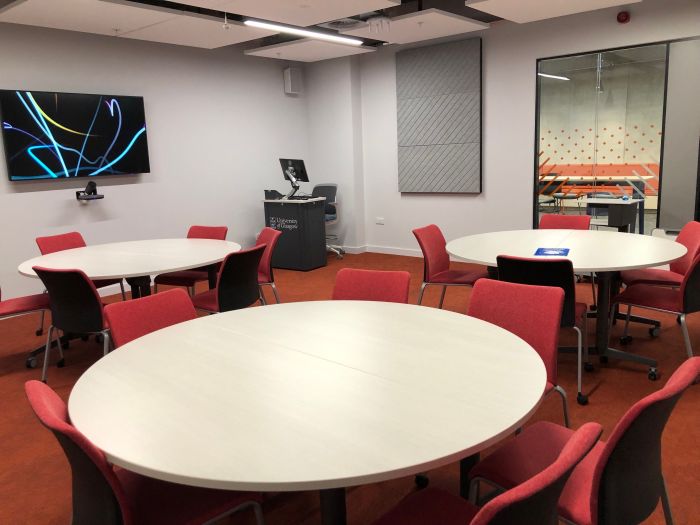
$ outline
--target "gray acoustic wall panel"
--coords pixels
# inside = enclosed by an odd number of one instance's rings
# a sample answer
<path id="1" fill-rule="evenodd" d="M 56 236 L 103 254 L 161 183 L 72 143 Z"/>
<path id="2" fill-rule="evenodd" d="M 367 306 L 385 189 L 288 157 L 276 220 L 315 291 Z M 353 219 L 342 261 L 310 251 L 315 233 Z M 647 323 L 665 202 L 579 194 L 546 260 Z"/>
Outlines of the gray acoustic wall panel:
<path id="1" fill-rule="evenodd" d="M 471 39 L 400 51 L 396 56 L 399 191 L 412 193 L 481 193 L 481 38 Z"/>

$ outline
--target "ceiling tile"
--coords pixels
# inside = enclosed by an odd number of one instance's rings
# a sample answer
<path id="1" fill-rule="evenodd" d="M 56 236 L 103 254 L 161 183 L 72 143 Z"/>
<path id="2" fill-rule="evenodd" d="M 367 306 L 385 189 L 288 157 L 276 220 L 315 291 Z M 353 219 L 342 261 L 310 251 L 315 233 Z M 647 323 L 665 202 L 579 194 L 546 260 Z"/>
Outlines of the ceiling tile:
<path id="1" fill-rule="evenodd" d="M 183 14 L 165 21 L 120 35 L 121 37 L 187 46 L 211 49 L 239 43 L 269 36 L 277 33 L 270 31 L 246 26 L 241 23 L 228 21 L 228 29 L 224 29 L 222 20 L 201 16 L 192 16 Z"/>
<path id="2" fill-rule="evenodd" d="M 178 16 L 177 11 L 151 8 L 143 8 L 93 0 L 25 0 L 0 12 L 0 22 L 16 23 L 51 28 L 108 35 L 113 35 L 134 30 L 148 25 L 155 24 Z"/>
<path id="3" fill-rule="evenodd" d="M 643 0 L 467 0 L 464 5 L 509 20 L 520 23 L 524 23 L 594 10 L 640 2 Z"/>
<path id="4" fill-rule="evenodd" d="M 430 9 L 400 16 L 391 19 L 389 26 L 386 30 L 378 32 L 370 32 L 370 25 L 366 24 L 350 30 L 342 31 L 343 34 L 364 38 L 380 40 L 392 43 L 402 44 L 449 36 L 487 29 L 490 25 L 454 14 L 436 9 Z"/>
<path id="5" fill-rule="evenodd" d="M 307 26 L 386 8 L 393 7 L 401 4 L 401 0 L 256 0 L 175 0 L 176 2 L 210 9 L 221 10 L 245 16 L 300 26 Z"/>
<path id="6" fill-rule="evenodd" d="M 327 42 L 311 39 L 301 39 L 288 42 L 246 50 L 245 54 L 249 55 L 303 62 L 312 62 L 358 54 L 373 52 L 376 48 L 363 46 L 352 46 Z"/>

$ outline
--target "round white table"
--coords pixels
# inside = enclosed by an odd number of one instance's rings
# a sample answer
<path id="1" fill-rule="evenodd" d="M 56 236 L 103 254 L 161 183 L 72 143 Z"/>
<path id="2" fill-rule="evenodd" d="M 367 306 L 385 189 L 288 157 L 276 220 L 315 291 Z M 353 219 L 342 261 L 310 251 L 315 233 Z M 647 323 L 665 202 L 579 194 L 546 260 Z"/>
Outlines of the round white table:
<path id="1" fill-rule="evenodd" d="M 211 265 L 224 259 L 227 254 L 241 250 L 241 246 L 234 242 L 206 239 L 155 239 L 101 244 L 60 251 L 30 259 L 20 264 L 18 270 L 21 274 L 32 277 L 37 277 L 31 267 L 41 266 L 53 269 L 80 269 L 92 280 L 124 278 L 131 287 L 134 298 L 150 294 L 150 276 L 168 272 L 188 269 Z"/>
<path id="2" fill-rule="evenodd" d="M 462 314 L 414 305 L 353 301 L 316 301 L 256 307 L 200 318 L 155 332 L 132 342 L 102 358 L 79 378 L 69 398 L 70 420 L 117 465 L 159 479 L 203 487 L 255 491 L 321 490 L 323 524 L 345 523 L 344 487 L 407 476 L 475 455 L 521 426 L 538 407 L 547 379 L 541 358 L 527 343 L 499 327 Z"/>
<path id="3" fill-rule="evenodd" d="M 677 242 L 656 237 L 606 231 L 538 229 L 534 230 L 503 231 L 486 233 L 458 238 L 447 243 L 447 252 L 465 261 L 496 267 L 498 254 L 529 258 L 549 257 L 534 255 L 538 248 L 569 248 L 568 255 L 552 255 L 553 259 L 564 257 L 571 260 L 575 271 L 579 273 L 596 273 L 598 280 L 596 339 L 595 347 L 601 356 L 629 360 L 656 367 L 654 360 L 608 347 L 609 331 L 608 321 L 610 311 L 611 285 L 613 273 L 618 271 L 658 266 L 678 259 L 686 254 L 687 249 Z"/>

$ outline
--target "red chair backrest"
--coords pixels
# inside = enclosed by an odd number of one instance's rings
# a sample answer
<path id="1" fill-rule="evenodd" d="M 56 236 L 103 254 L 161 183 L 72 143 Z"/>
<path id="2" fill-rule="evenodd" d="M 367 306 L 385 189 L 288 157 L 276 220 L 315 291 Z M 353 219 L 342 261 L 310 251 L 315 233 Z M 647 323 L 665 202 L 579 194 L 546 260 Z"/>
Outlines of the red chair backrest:
<path id="1" fill-rule="evenodd" d="M 256 246 L 264 244 L 267 246 L 261 258 L 258 270 L 260 282 L 273 282 L 272 257 L 275 247 L 282 233 L 282 232 L 269 227 L 265 227 L 259 233 L 256 240 Z"/>
<path id="2" fill-rule="evenodd" d="M 42 281 L 48 293 L 52 318 L 52 325 L 66 332 L 83 333 L 99 332 L 105 328 L 101 298 L 94 284 L 81 269 L 70 269 L 60 270 L 34 266 L 33 269 Z"/>
<path id="3" fill-rule="evenodd" d="M 86 244 L 82 236 L 79 232 L 70 232 L 68 233 L 50 236 L 38 237 L 35 239 L 40 251 L 42 255 L 44 255 L 70 249 L 85 247 Z"/>
<path id="4" fill-rule="evenodd" d="M 547 380 L 553 384 L 557 384 L 557 352 L 564 295 L 563 289 L 556 287 L 520 284 L 481 278 L 475 284 L 471 295 L 468 315 L 497 325 L 509 331 L 522 339 L 535 349 L 543 360 L 547 373 Z"/>
<path id="5" fill-rule="evenodd" d="M 671 262 L 669 266 L 671 271 L 681 274 L 686 274 L 690 268 L 693 262 L 700 252 L 700 222 L 692 221 L 686 224 L 681 230 L 676 239 L 677 242 L 684 245 L 687 249 L 687 253 L 681 258 L 675 261 Z"/>
<path id="6" fill-rule="evenodd" d="M 587 215 L 572 215 L 550 214 L 543 214 L 540 219 L 539 228 L 542 229 L 562 229 L 583 230 L 587 230 L 590 228 L 591 216 Z"/>
<path id="7" fill-rule="evenodd" d="M 602 426 L 597 423 L 587 423 L 578 429 L 571 437 L 555 461 L 542 471 L 526 481 L 487 502 L 472 520 L 470 525 L 556 525 L 558 521 L 557 502 L 568 479 L 574 469 L 596 444 L 602 432 Z"/>
<path id="8" fill-rule="evenodd" d="M 39 421 L 54 434 L 70 462 L 73 481 L 73 515 L 76 520 L 81 516 L 95 515 L 94 508 L 82 510 L 82 506 L 97 505 L 102 506 L 104 515 L 121 516 L 121 523 L 128 525 L 133 523 L 131 513 L 126 496 L 119 481 L 102 451 L 97 448 L 70 423 L 66 404 L 49 386 L 39 381 L 33 380 L 25 383 L 25 391 L 30 404 Z"/>
<path id="9" fill-rule="evenodd" d="M 669 379 L 663 388 L 647 396 L 633 405 L 616 425 L 607 441 L 594 470 L 591 499 L 591 516 L 598 516 L 597 525 L 613 525 L 623 523 L 641 523 L 655 510 L 663 489 L 663 479 L 661 467 L 661 436 L 674 407 L 681 396 L 700 376 L 700 357 L 693 357 L 685 361 Z"/>
<path id="10" fill-rule="evenodd" d="M 187 235 L 187 238 L 196 239 L 204 239 L 225 240 L 228 230 L 228 226 L 204 226 L 194 225 L 189 228 Z"/>
<path id="11" fill-rule="evenodd" d="M 410 280 L 410 274 L 405 271 L 384 271 L 344 268 L 337 273 L 332 296 L 332 300 L 360 300 L 408 303 Z"/>
<path id="12" fill-rule="evenodd" d="M 418 242 L 424 257 L 424 282 L 430 282 L 435 275 L 449 269 L 450 259 L 445 247 L 446 243 L 444 236 L 438 226 L 433 224 L 420 228 L 414 229 L 413 233 Z"/>
<path id="13" fill-rule="evenodd" d="M 197 317 L 196 311 L 188 294 L 181 287 L 160 293 L 133 300 L 112 303 L 105 306 L 104 312 L 111 334 L 115 348 L 123 345 L 133 340 L 160 329 L 193 319 Z"/>

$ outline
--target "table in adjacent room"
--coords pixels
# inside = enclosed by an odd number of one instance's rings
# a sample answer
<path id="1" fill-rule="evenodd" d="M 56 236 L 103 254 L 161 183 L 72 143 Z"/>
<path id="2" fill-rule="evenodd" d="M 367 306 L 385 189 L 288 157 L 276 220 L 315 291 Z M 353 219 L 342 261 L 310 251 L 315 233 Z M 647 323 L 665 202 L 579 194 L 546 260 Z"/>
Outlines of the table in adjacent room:
<path id="1" fill-rule="evenodd" d="M 542 359 L 528 344 L 502 328 L 462 314 L 414 305 L 357 301 L 315 301 L 256 307 L 204 317 L 160 330 L 120 347 L 87 370 L 73 388 L 69 402 L 70 420 L 117 465 L 162 480 L 203 487 L 250 491 L 320 491 L 323 525 L 346 523 L 345 488 L 411 475 L 460 461 L 463 495 L 466 491 L 466 472 L 477 453 L 520 428 L 539 405 L 547 379 Z"/>
<path id="2" fill-rule="evenodd" d="M 538 248 L 566 248 L 570 250 L 566 256 L 556 255 L 551 257 L 565 257 L 571 260 L 575 271 L 582 274 L 595 273 L 598 281 L 597 314 L 595 349 L 604 358 L 610 357 L 629 360 L 650 366 L 650 377 L 654 377 L 656 373 L 654 360 L 608 347 L 611 290 L 612 276 L 618 271 L 659 266 L 681 258 L 687 251 L 684 246 L 674 241 L 655 237 L 625 233 L 583 230 L 562 230 L 538 229 L 534 230 L 502 231 L 478 234 L 455 239 L 447 243 L 447 252 L 465 261 L 497 267 L 497 255 L 508 255 L 533 259 Z"/>
<path id="3" fill-rule="evenodd" d="M 21 274 L 32 277 L 37 277 L 31 267 L 38 266 L 54 269 L 80 269 L 92 280 L 125 278 L 131 289 L 133 299 L 150 294 L 151 275 L 183 270 L 212 265 L 223 260 L 228 253 L 240 251 L 241 246 L 234 242 L 209 239 L 187 239 L 183 238 L 129 241 L 94 245 L 61 251 L 33 258 L 20 264 L 18 269 Z M 209 282 L 216 278 L 212 271 Z"/>

